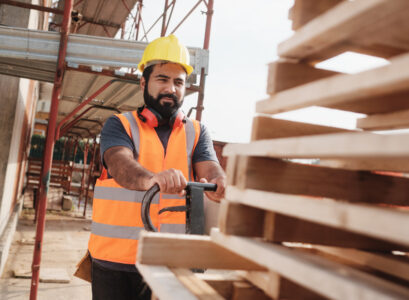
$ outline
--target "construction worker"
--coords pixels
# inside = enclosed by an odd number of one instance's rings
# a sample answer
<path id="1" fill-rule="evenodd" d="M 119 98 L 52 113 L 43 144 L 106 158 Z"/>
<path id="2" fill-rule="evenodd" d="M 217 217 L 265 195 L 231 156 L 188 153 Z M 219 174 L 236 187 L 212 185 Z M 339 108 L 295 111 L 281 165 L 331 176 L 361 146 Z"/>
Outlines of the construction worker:
<path id="1" fill-rule="evenodd" d="M 158 214 L 159 210 L 165 207 L 184 205 L 183 191 L 188 181 L 196 181 L 216 183 L 218 189 L 214 192 L 205 192 L 210 199 L 218 201 L 223 197 L 226 184 L 225 174 L 218 162 L 209 133 L 205 126 L 184 116 L 180 108 L 184 98 L 187 78 L 194 69 L 189 63 L 189 54 L 187 48 L 173 35 L 156 39 L 146 47 L 138 69 L 143 72 L 140 83 L 145 105 L 136 111 L 116 115 L 109 118 L 102 129 L 101 138 L 101 157 L 105 168 L 95 187 L 93 205 L 93 219 L 89 244 L 89 251 L 92 258 L 92 285 L 93 299 L 150 299 L 150 290 L 135 267 L 139 232 L 144 229 L 141 217 L 141 201 L 145 191 L 157 183 L 160 188 L 160 196 L 151 206 L 152 224 L 162 232 L 185 233 L 185 212 L 165 212 Z"/>

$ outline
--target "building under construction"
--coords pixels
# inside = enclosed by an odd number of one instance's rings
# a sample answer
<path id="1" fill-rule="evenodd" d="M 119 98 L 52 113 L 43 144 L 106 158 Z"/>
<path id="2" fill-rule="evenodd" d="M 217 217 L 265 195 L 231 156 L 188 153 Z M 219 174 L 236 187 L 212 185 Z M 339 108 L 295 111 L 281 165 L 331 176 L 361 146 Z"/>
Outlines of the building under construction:
<path id="1" fill-rule="evenodd" d="M 408 134 L 389 131 L 408 128 L 409 64 L 409 3 L 405 0 L 296 0 L 288 15 L 295 34 L 279 44 L 277 51 L 279 58 L 268 66 L 267 99 L 257 102 L 250 143 L 230 145 L 214 141 L 215 149 L 227 175 L 228 186 L 225 199 L 213 209 L 214 220 L 207 216 L 208 235 L 189 235 L 143 232 L 139 238 L 137 267 L 157 299 L 408 299 L 409 295 L 409 151 Z M 11 245 L 30 250 L 32 255 L 24 274 L 14 271 L 15 276 L 30 278 L 32 284 L 8 281 L 0 291 L 0 296 L 36 299 L 38 292 L 46 298 L 85 299 L 90 297 L 89 283 L 78 279 L 62 294 L 64 282 L 71 282 L 74 266 L 68 264 L 68 257 L 81 258 L 87 245 L 74 248 L 75 240 L 87 240 L 93 194 L 93 185 L 101 170 L 99 154 L 99 134 L 106 119 L 113 114 L 137 109 L 144 102 L 136 70 L 153 28 L 158 28 L 159 37 L 175 32 L 196 9 L 203 10 L 203 47 L 188 47 L 194 72 L 187 82 L 187 94 L 197 94 L 197 104 L 188 114 L 200 120 L 204 104 L 204 91 L 208 69 L 213 0 L 190 1 L 184 16 L 171 27 L 171 20 L 176 9 L 176 0 L 164 0 L 155 19 L 145 20 L 144 11 L 153 1 L 133 0 L 106 0 L 24 1 L 0 0 L 0 101 L 3 108 L 0 115 L 0 135 L 4 141 L 0 155 L 0 254 L 0 273 L 10 264 L 25 266 L 14 250 L 8 255 Z M 363 114 L 353 130 L 279 119 L 275 114 L 316 106 Z M 316 64 L 348 51 L 386 58 L 388 65 L 352 74 L 319 69 Z M 59 274 L 49 277 L 39 271 L 53 266 L 49 259 L 54 250 L 46 250 L 47 261 L 40 258 L 48 230 L 52 237 L 53 223 L 65 225 L 67 244 L 51 244 L 64 254 L 54 260 L 69 269 L 68 280 L 54 281 Z M 75 211 L 76 218 L 85 221 L 76 225 L 64 214 L 48 215 L 45 229 L 46 209 Z M 27 242 L 25 231 L 35 232 L 35 240 Z M 47 290 L 46 281 L 58 284 Z M 19 221 L 19 240 L 14 236 Z M 202 274 L 191 270 L 207 270 Z"/>

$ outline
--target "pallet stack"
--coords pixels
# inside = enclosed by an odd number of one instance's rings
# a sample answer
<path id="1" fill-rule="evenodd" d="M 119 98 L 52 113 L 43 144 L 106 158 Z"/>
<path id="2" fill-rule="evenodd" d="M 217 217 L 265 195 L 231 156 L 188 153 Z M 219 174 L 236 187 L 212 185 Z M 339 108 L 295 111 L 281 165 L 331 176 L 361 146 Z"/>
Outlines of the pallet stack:
<path id="1" fill-rule="evenodd" d="M 290 13 L 296 33 L 278 46 L 280 59 L 269 66 L 268 87 L 269 99 L 257 102 L 256 112 L 264 115 L 254 117 L 251 143 L 226 145 L 224 155 L 228 157 L 227 171 L 229 187 L 219 213 L 219 229 L 213 229 L 209 237 L 143 233 L 139 247 L 138 267 L 159 299 L 316 299 L 409 299 L 409 177 L 409 134 L 379 134 L 379 130 L 409 128 L 409 1 L 403 0 L 296 0 Z M 362 113 L 367 116 L 359 120 L 355 131 L 276 119 L 274 114 L 311 106 L 320 106 Z M 364 53 L 388 59 L 389 65 L 351 75 L 317 69 L 313 65 L 346 51 Z M 217 274 L 218 280 L 205 273 L 199 276 L 191 272 L 189 268 L 241 270 Z M 320 165 L 295 163 L 292 159 L 315 159 Z"/>

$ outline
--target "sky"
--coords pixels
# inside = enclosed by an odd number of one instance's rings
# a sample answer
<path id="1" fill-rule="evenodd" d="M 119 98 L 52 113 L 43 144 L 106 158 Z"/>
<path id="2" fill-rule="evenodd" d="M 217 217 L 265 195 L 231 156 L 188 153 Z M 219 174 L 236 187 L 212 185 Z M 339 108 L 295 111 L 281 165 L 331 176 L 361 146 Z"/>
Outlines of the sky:
<path id="1" fill-rule="evenodd" d="M 267 99 L 266 88 L 268 64 L 278 59 L 276 50 L 279 43 L 291 37 L 294 33 L 291 29 L 291 22 L 288 18 L 288 12 L 293 4 L 293 0 L 259 0 L 255 1 L 235 0 L 214 0 L 214 11 L 211 30 L 210 47 L 209 73 L 206 79 L 204 107 L 202 121 L 209 129 L 213 139 L 226 142 L 249 142 L 252 120 L 255 115 L 255 102 Z M 355 127 L 356 119 L 362 115 L 321 108 L 314 107 L 278 115 L 274 117 L 351 129 Z M 321 63 L 317 67 L 349 73 L 354 73 L 386 64 L 386 60 L 350 53 L 346 53 L 334 59 Z M 203 2 L 175 33 L 181 42 L 187 46 L 198 47 L 203 47 L 206 15 L 201 12 L 206 10 Z M 163 10 L 164 1 L 158 1 L 152 2 L 144 2 L 143 15 L 146 31 Z M 174 13 L 174 23 L 169 26 L 171 31 L 185 14 L 192 8 L 196 1 L 179 0 L 176 5 Z M 189 108 L 196 105 L 197 93 L 185 98 L 183 109 L 186 113 Z M 149 41 L 159 36 L 159 26 L 148 35 Z"/>

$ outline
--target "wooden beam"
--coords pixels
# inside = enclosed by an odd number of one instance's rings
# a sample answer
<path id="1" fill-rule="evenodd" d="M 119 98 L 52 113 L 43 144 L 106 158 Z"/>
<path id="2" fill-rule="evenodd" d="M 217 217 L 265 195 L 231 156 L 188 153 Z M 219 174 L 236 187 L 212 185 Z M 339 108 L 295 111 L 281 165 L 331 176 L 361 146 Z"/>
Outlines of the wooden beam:
<path id="1" fill-rule="evenodd" d="M 271 95 L 279 92 L 285 90 L 314 81 L 320 79 L 339 74 L 341 73 L 332 71 L 316 68 L 310 65 L 302 63 L 296 63 L 288 61 L 277 61 L 269 64 L 268 72 L 267 89 L 267 94 Z"/>
<path id="2" fill-rule="evenodd" d="M 276 273 L 271 271 L 267 272 L 257 271 L 241 271 L 238 273 L 245 278 L 253 284 L 263 290 L 269 296 L 274 299 L 295 299 L 312 300 L 327 299 L 312 291 L 292 282 Z"/>
<path id="3" fill-rule="evenodd" d="M 208 284 L 197 277 L 191 271 L 187 269 L 177 268 L 172 268 L 171 270 L 176 276 L 178 280 L 200 300 L 220 300 L 225 299 L 218 294 L 216 290 L 215 290 Z"/>
<path id="4" fill-rule="evenodd" d="M 232 235 L 252 237 L 262 237 L 267 241 L 280 243 L 285 242 L 302 243 L 343 247 L 374 250 L 378 251 L 405 250 L 409 248 L 362 235 L 300 219 L 295 218 L 238 203 L 223 201 L 221 207 L 223 208 L 219 216 L 219 228 L 221 232 L 228 235 Z"/>
<path id="5" fill-rule="evenodd" d="M 318 125 L 301 122 L 292 121 L 273 118 L 265 116 L 257 116 L 253 118 L 251 138 L 252 141 L 264 139 L 271 139 L 288 137 L 292 137 L 314 135 L 334 133 L 349 132 L 353 131 L 334 127 Z"/>
<path id="6" fill-rule="evenodd" d="M 336 5 L 344 0 L 295 0 L 294 5 L 291 9 L 291 13 L 292 27 L 293 31 L 298 29 L 310 21 Z"/>
<path id="7" fill-rule="evenodd" d="M 279 44 L 278 49 L 278 55 L 282 57 L 301 59 L 311 57 L 320 52 L 324 52 L 325 50 L 344 43 L 361 32 L 372 27 L 380 27 L 380 20 L 391 19 L 396 14 L 407 9 L 407 2 L 399 0 L 391 2 L 387 0 L 369 0 L 365 1 L 345 1 L 315 18 L 301 28 L 289 39 Z"/>
<path id="8" fill-rule="evenodd" d="M 232 272 L 226 273 L 196 273 L 195 276 L 204 281 L 217 291 L 220 295 L 226 299 L 231 299 L 233 294 L 233 282 L 245 282 L 244 278 L 240 275 L 239 276 L 238 271 L 233 273 Z"/>
<path id="9" fill-rule="evenodd" d="M 279 139 L 255 141 L 247 144 L 228 144 L 224 147 L 223 154 L 225 156 L 237 155 L 256 156 L 262 156 L 282 158 L 334 158 L 379 159 L 400 159 L 407 160 L 409 157 L 409 134 L 383 135 L 368 133 L 339 133 L 332 134 L 302 137 L 284 138 Z"/>
<path id="10" fill-rule="evenodd" d="M 235 183 L 237 187 L 244 189 L 252 189 L 270 191 L 278 193 L 305 195 L 317 197 L 325 197 L 353 202 L 391 204 L 405 206 L 409 206 L 409 178 L 377 174 L 367 171 L 361 171 L 345 170 L 305 164 L 295 163 L 283 160 L 263 157 L 249 157 L 239 156 L 237 160 L 237 167 Z"/>
<path id="11" fill-rule="evenodd" d="M 408 91 L 409 79 L 409 53 L 390 60 L 389 65 L 356 74 L 347 74 L 337 75 L 315 81 L 277 93 L 266 100 L 257 102 L 256 107 L 256 112 L 261 113 L 278 113 L 311 106 L 331 106 L 349 103 L 357 103 L 371 98 L 385 96 L 394 93 Z M 347 3 L 365 3 L 360 1 L 346 2 Z"/>
<path id="12" fill-rule="evenodd" d="M 197 300 L 197 298 L 192 291 L 188 289 L 181 283 L 173 272 L 169 268 L 162 266 L 155 266 L 145 265 L 137 263 L 136 266 L 138 270 L 141 274 L 155 295 L 160 299 L 178 300 L 182 299 L 191 300 Z"/>
<path id="13" fill-rule="evenodd" d="M 172 234 L 170 233 L 154 233 L 145 231 L 141 233 L 138 247 L 138 262 L 143 264 L 154 265 L 162 265 L 170 267 L 185 268 L 200 268 L 244 270 L 265 270 L 265 268 L 239 256 L 212 242 L 209 236 Z"/>
<path id="14" fill-rule="evenodd" d="M 357 101 L 336 103 L 327 105 L 322 105 L 328 108 L 336 109 L 341 110 L 359 113 L 370 115 L 375 114 L 382 114 L 391 112 L 395 112 L 401 110 L 405 110 L 409 109 L 409 101 L 407 101 L 409 95 L 409 91 L 399 91 L 377 96 L 367 98 L 362 98 Z"/>
<path id="15" fill-rule="evenodd" d="M 336 160 L 324 159 L 319 160 L 318 165 L 323 166 L 334 168 L 353 170 L 379 171 L 383 171 L 400 172 L 409 173 L 409 160 L 388 158 L 384 160 L 358 159 L 340 159 Z"/>
<path id="16" fill-rule="evenodd" d="M 318 250 L 324 253 L 332 255 L 360 265 L 362 266 L 366 266 L 371 268 L 402 279 L 409 281 L 409 258 L 403 256 L 393 255 L 392 254 L 388 255 L 357 250 L 355 249 L 348 249 L 335 247 L 321 246 L 314 246 L 313 248 Z"/>
<path id="17" fill-rule="evenodd" d="M 409 110 L 404 110 L 385 114 L 378 114 L 367 116 L 366 118 L 362 118 L 357 120 L 357 127 L 366 130 L 379 130 L 398 129 L 409 128 Z"/>
<path id="18" fill-rule="evenodd" d="M 348 231 L 354 232 L 375 238 L 380 239 L 408 247 L 409 245 L 409 211 L 398 208 L 380 207 L 372 205 L 354 204 L 323 198 L 315 198 L 302 196 L 288 195 L 247 189 L 243 190 L 229 186 L 226 195 L 227 200 L 289 216 Z"/>
<path id="19" fill-rule="evenodd" d="M 310 254 L 296 252 L 279 245 L 265 243 L 254 239 L 225 235 L 213 228 L 211 234 L 211 239 L 222 246 L 227 248 L 260 264 L 264 264 L 269 269 L 276 272 L 300 285 L 312 290 L 326 297 L 333 299 L 382 299 L 386 298 L 399 299 L 407 299 L 409 289 L 391 283 L 342 265 L 322 259 Z"/>

